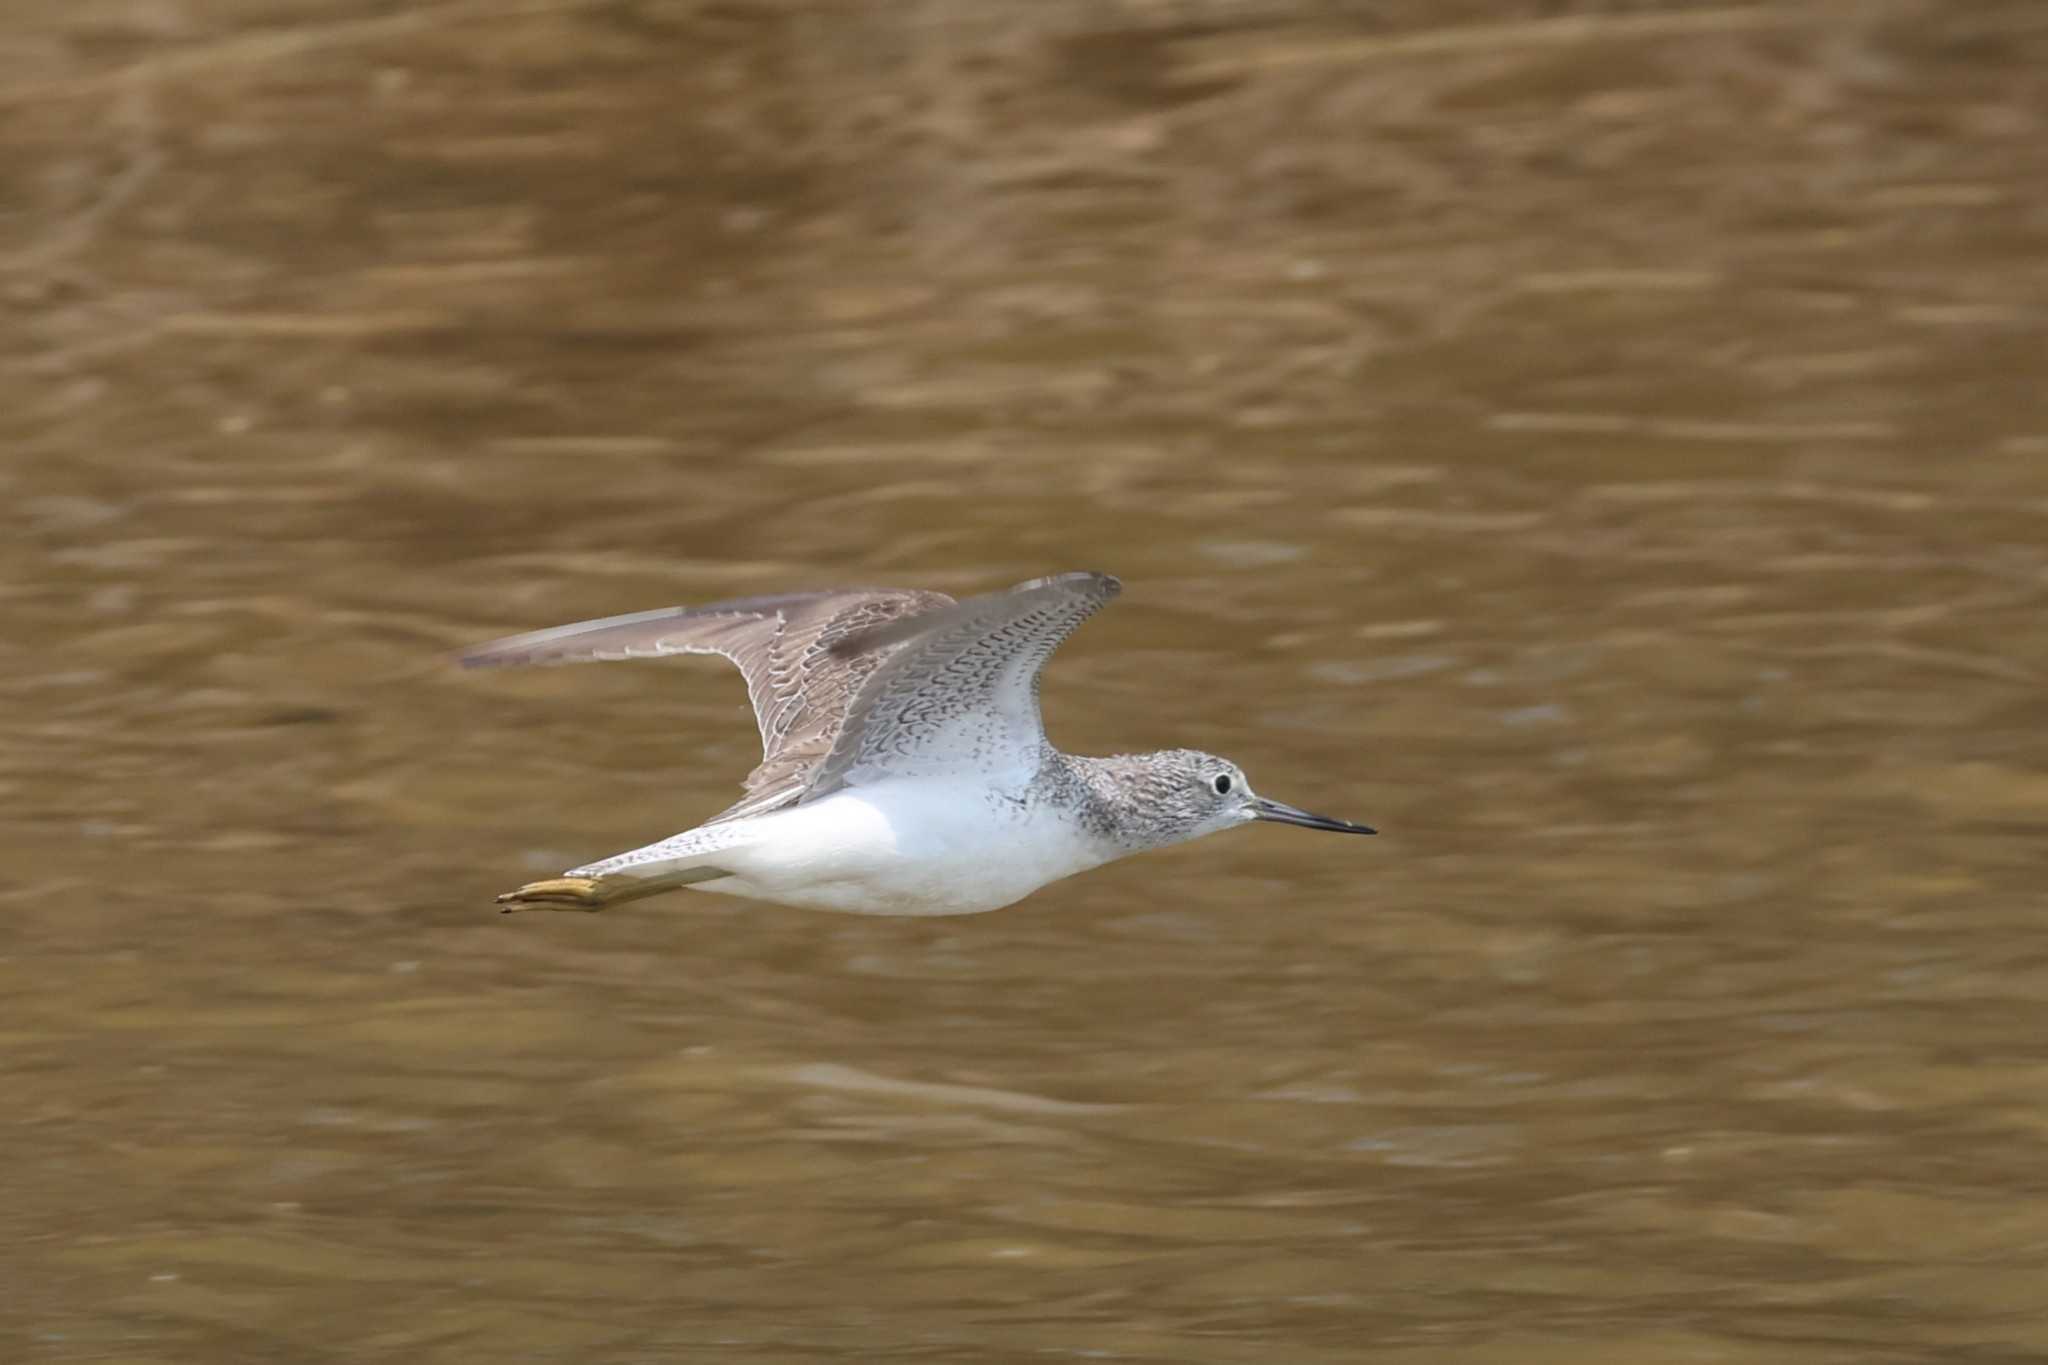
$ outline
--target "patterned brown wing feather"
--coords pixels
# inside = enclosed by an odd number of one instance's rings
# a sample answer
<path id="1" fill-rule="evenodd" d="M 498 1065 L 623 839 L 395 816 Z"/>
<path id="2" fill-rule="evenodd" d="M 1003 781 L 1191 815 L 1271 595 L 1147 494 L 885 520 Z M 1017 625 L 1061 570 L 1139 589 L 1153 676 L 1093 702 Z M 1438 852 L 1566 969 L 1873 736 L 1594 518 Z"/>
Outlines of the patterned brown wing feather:
<path id="1" fill-rule="evenodd" d="M 815 767 L 831 752 L 855 696 L 884 656 L 876 649 L 845 648 L 845 642 L 911 616 L 952 606 L 954 599 L 936 592 L 884 589 L 802 593 L 748 598 L 696 607 L 675 607 L 587 621 L 509 637 L 477 647 L 461 657 L 465 668 L 602 661 L 686 654 L 717 654 L 737 664 L 747 685 L 763 745 L 763 760 L 744 781 L 747 797 L 707 824 L 775 808 L 804 796 Z"/>
<path id="2" fill-rule="evenodd" d="M 836 648 L 845 659 L 874 659 L 846 708 L 847 718 L 806 787 L 806 798 L 820 797 L 842 786 L 887 777 L 970 773 L 980 775 L 1035 770 L 1046 744 L 1038 700 L 1041 671 L 1056 647 L 1121 591 L 1120 581 L 1107 574 L 1080 572 L 1029 581 L 1009 590 L 939 607 L 845 636 Z"/>

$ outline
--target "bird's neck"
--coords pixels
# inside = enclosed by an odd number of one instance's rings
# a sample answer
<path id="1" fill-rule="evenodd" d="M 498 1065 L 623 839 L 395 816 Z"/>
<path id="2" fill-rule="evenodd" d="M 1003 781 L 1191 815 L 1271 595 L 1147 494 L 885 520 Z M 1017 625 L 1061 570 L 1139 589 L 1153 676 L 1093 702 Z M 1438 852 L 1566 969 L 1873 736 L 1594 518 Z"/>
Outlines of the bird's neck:
<path id="1" fill-rule="evenodd" d="M 1142 774 L 1133 755 L 1097 757 L 1076 756 L 1049 749 L 1047 764 L 1041 771 L 1040 784 L 1048 791 L 1050 798 L 1066 808 L 1091 840 L 1099 843 L 1105 861 L 1158 845 L 1158 840 L 1149 837 L 1132 813 L 1142 808 L 1142 797 L 1137 780 Z"/>

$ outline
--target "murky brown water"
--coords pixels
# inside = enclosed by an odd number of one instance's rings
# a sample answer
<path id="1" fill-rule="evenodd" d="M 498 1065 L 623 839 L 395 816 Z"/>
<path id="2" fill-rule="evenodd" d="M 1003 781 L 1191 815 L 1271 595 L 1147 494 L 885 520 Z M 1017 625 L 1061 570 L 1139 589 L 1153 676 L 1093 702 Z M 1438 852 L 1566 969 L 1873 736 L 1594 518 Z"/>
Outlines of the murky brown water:
<path id="1" fill-rule="evenodd" d="M 2032 0 L 1820 4 L 788 3 L 17 0 L 0 35 L 0 908 L 0 1358 L 28 1361 L 297 1361 L 2006 1362 L 2048 1354 L 2048 406 L 2048 9 Z M 1056 738 L 1083 752 L 1184 743 L 1230 752 L 1273 794 L 1382 825 L 1377 842 L 1260 829 L 1117 865 L 981 919 L 872 921 L 681 896 L 604 916 L 497 916 L 489 896 L 529 877 L 668 833 L 723 805 L 753 758 L 738 680 L 713 664 L 459 676 L 446 651 L 498 632 L 679 601 L 860 580 L 974 591 L 1077 566 L 1121 572 L 1127 598 L 1063 653 L 1046 698 Z"/>

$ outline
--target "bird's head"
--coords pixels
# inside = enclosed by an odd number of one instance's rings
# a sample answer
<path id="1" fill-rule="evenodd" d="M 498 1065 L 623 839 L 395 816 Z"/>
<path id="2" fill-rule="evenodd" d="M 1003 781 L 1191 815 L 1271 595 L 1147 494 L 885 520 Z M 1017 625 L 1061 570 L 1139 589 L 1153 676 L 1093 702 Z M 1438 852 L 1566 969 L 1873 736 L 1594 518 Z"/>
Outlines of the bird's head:
<path id="1" fill-rule="evenodd" d="M 1266 821 L 1349 834 L 1375 834 L 1370 826 L 1311 813 L 1255 793 L 1239 765 L 1219 756 L 1196 750 L 1176 749 L 1099 761 L 1114 782 L 1127 816 L 1124 825 L 1126 835 L 1144 846 L 1160 846 L 1186 841 L 1251 821 Z"/>

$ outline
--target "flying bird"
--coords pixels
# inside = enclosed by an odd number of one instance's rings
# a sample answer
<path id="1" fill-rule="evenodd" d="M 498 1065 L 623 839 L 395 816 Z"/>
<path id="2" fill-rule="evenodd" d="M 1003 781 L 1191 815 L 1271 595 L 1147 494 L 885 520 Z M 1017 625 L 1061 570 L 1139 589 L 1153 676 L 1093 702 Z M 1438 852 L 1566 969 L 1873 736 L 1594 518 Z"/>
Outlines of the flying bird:
<path id="1" fill-rule="evenodd" d="M 931 591 L 872 589 L 796 593 L 615 616 L 518 635 L 480 646 L 461 658 L 467 668 L 715 653 L 738 665 L 748 689 L 764 752 L 739 802 L 694 829 L 528 884 L 497 898 L 508 909 L 597 909 L 682 887 L 811 908 L 875 915 L 967 915 L 1008 906 L 1053 881 L 1123 857 L 1259 820 L 1358 835 L 1376 832 L 1367 826 L 1311 813 L 1255 793 L 1237 763 L 1189 748 L 1111 757 L 1070 756 L 1047 741 L 1039 708 L 1040 672 L 1058 645 L 1122 590 L 1114 576 L 1077 571 L 958 601 Z"/>

